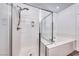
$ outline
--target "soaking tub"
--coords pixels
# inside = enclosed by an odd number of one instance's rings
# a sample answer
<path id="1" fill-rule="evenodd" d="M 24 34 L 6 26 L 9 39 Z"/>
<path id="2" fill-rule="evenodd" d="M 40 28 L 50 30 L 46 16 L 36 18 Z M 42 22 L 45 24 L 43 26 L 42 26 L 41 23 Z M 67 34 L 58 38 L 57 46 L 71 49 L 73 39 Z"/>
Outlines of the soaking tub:
<path id="1" fill-rule="evenodd" d="M 41 41 L 41 50 L 40 48 L 41 52 L 41 56 L 46 56 L 44 55 L 49 56 L 65 56 L 71 53 L 75 50 L 75 47 L 76 39 L 64 37 L 56 37 L 58 38 L 54 39 L 54 42 L 50 42 L 42 38 Z"/>

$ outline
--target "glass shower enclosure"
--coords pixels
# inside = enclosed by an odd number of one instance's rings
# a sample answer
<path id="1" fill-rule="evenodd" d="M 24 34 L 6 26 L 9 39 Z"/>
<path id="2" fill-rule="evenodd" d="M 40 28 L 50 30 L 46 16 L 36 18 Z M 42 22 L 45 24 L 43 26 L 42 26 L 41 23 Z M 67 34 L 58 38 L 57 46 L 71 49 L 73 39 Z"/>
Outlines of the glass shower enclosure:
<path id="1" fill-rule="evenodd" d="M 53 43 L 53 12 L 45 11 L 46 10 L 41 10 L 40 13 L 40 28 L 41 38 L 42 38 L 51 43 L 52 41 Z"/>

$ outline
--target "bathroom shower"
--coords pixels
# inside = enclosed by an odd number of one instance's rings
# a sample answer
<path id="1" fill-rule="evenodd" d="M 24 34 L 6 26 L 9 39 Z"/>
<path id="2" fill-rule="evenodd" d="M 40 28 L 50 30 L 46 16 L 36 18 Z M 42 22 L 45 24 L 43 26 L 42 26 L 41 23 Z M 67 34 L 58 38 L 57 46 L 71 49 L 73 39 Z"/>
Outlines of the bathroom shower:
<path id="1" fill-rule="evenodd" d="M 1 27 L 0 32 L 0 56 L 5 56 L 3 55 L 8 56 L 65 56 L 72 55 L 71 52 L 72 54 L 75 50 L 77 52 L 79 50 L 78 39 L 78 22 L 77 24 L 78 20 L 78 13 L 77 16 L 75 15 L 78 11 L 77 7 L 75 8 L 74 6 L 79 6 L 79 4 L 74 4 L 68 3 L 70 4 L 63 3 L 65 4 L 61 3 L 45 3 L 47 4 L 41 3 L 33 3 L 35 4 L 29 3 L 5 3 L 1 4 L 0 2 L 0 29 Z M 74 11 L 75 10 L 77 11 Z M 68 12 L 69 11 L 71 12 Z"/>
<path id="2" fill-rule="evenodd" d="M 14 41 L 13 45 L 13 49 L 12 47 L 13 51 L 12 55 L 19 55 L 30 56 L 34 56 L 35 55 L 36 56 L 37 55 L 38 57 L 39 53 L 39 12 L 38 14 L 39 10 L 39 9 L 32 7 L 28 5 L 22 4 L 12 4 L 14 5 L 13 14 L 13 19 L 14 17 L 13 22 L 14 23 L 16 24 L 13 24 L 13 30 L 15 30 L 13 33 L 13 38 L 14 36 L 13 43 Z M 18 19 L 17 17 L 18 15 Z M 17 35 L 17 39 L 16 37 Z M 17 50 L 16 48 L 17 46 Z"/>
<path id="3" fill-rule="evenodd" d="M 6 43 L 7 47 L 5 48 L 4 48 L 7 52 L 2 51 L 5 53 L 3 55 L 19 56 L 21 55 L 22 56 L 38 56 L 40 55 L 41 45 L 41 39 L 42 37 L 46 40 L 50 42 L 54 41 L 53 40 L 53 30 L 52 32 L 53 28 L 53 21 L 52 16 L 53 18 L 53 12 L 50 11 L 45 9 L 35 7 L 29 4 L 17 3 L 8 4 L 10 3 L 3 3 L 5 4 L 0 4 L 0 8 L 4 9 L 2 10 L 0 10 L 2 13 L 3 14 L 4 14 L 2 17 L 4 17 L 4 15 L 7 17 L 9 17 L 8 20 L 8 22 L 5 22 L 9 25 L 7 26 L 3 25 L 6 27 L 4 28 L 8 28 L 7 32 L 6 29 L 4 29 L 7 33 L 8 31 L 9 36 L 8 37 L 6 33 L 6 35 L 8 42 L 6 40 Z M 49 25 L 47 19 L 48 21 L 48 18 L 50 21 Z M 4 11 L 8 12 L 5 14 L 4 13 Z M 5 9 L 7 6 L 7 10 Z M 4 8 L 2 7 L 3 5 L 4 7 Z M 49 28 L 49 29 L 46 28 L 50 27 Z M 3 39 L 5 40 L 7 39 Z M 8 49 L 6 48 L 8 47 Z M 47 15 L 44 15 L 45 14 Z M 9 16 L 6 16 L 7 15 Z"/>
<path id="4" fill-rule="evenodd" d="M 3 55 L 10 56 L 8 55 L 13 56 L 21 56 L 19 55 L 23 56 L 21 55 L 26 56 L 34 56 L 34 55 L 36 56 L 37 55 L 38 57 L 39 53 L 39 12 L 38 14 L 39 10 L 39 9 L 32 7 L 28 5 L 22 4 L 16 3 L 18 4 L 14 3 L 15 4 L 3 3 L 5 4 L 0 4 L 0 13 L 3 15 L 0 15 L 0 20 L 1 18 L 0 22 L 0 26 L 1 28 L 0 32 L 3 34 L 0 34 L 0 41 L 1 39 L 0 44 L 0 55 L 1 55 L 5 56 Z M 1 43 L 2 42 L 4 43 Z"/>

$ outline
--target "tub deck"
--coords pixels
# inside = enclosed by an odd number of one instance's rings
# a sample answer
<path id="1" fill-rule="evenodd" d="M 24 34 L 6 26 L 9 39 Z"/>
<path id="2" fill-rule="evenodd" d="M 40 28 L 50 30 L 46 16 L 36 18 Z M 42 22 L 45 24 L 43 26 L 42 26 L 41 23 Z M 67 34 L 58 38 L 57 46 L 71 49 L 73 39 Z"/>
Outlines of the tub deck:
<path id="1" fill-rule="evenodd" d="M 53 40 L 56 42 L 52 42 L 52 43 L 48 41 L 47 41 L 44 39 L 41 40 L 42 46 L 41 45 L 42 49 L 40 50 L 44 50 L 42 52 L 44 51 L 43 55 L 45 52 L 45 55 L 50 56 L 66 56 L 73 52 L 75 49 L 75 45 L 76 39 L 72 38 L 58 37 L 58 38 Z M 46 55 L 46 53 L 47 53 L 47 54 Z"/>

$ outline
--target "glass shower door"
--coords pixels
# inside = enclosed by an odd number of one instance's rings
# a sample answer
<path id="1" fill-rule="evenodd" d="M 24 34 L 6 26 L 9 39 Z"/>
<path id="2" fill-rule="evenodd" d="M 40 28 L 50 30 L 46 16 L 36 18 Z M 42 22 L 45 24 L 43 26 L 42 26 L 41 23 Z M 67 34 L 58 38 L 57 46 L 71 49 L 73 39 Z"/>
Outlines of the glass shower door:
<path id="1" fill-rule="evenodd" d="M 54 41 L 53 40 L 53 25 L 52 27 L 53 23 L 53 17 L 52 19 L 53 14 L 50 12 L 46 12 L 48 11 L 41 10 L 41 37 L 46 40 L 50 42 Z"/>

